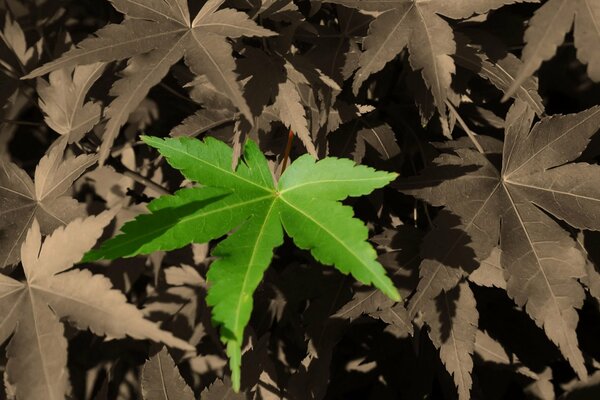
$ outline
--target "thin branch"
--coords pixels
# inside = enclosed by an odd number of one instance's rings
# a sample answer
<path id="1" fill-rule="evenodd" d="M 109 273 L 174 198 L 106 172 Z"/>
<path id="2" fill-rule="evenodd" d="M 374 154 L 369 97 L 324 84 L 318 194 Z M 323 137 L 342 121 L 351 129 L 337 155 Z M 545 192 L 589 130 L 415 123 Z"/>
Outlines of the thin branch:
<path id="1" fill-rule="evenodd" d="M 470 129 L 449 100 L 444 101 L 450 110 L 455 116 L 459 124 L 471 140 L 475 146 L 478 151 L 484 155 L 485 151 L 476 138 L 477 134 Z"/>
<path id="2" fill-rule="evenodd" d="M 129 177 L 135 181 L 153 190 L 154 190 L 162 195 L 168 195 L 172 193 L 169 190 L 136 172 L 125 167 L 125 168 L 122 172 L 123 175 Z"/>
<path id="3" fill-rule="evenodd" d="M 33 122 L 18 120 L 4 119 L 0 118 L 0 123 L 4 123 L 17 125 L 32 126 L 41 127 L 45 126 L 45 124 L 37 122 Z"/>
<path id="4" fill-rule="evenodd" d="M 294 133 L 290 128 L 288 136 L 288 139 L 284 153 L 284 157 L 282 162 L 282 166 L 281 173 L 282 173 L 282 175 L 286 168 L 290 153 L 294 136 Z"/>
<path id="5" fill-rule="evenodd" d="M 167 91 L 174 96 L 178 98 L 186 101 L 197 106 L 201 106 L 201 104 L 190 98 L 181 94 L 174 89 L 162 82 L 158 85 L 162 88 Z"/>
<path id="6" fill-rule="evenodd" d="M 137 172 L 130 169 L 121 162 L 120 160 L 110 157 L 107 163 L 125 176 L 130 178 L 140 184 L 157 192 L 161 195 L 167 195 L 172 194 L 169 190 Z"/>

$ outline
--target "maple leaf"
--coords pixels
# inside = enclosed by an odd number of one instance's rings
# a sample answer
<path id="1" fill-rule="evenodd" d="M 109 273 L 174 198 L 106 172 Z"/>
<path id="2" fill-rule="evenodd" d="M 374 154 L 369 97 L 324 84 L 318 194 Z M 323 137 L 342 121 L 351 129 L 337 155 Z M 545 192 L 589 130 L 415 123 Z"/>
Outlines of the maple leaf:
<path id="1" fill-rule="evenodd" d="M 554 56 L 558 47 L 564 40 L 565 35 L 569 32 L 574 23 L 574 43 L 577 50 L 577 58 L 584 64 L 588 64 L 588 76 L 596 82 L 600 82 L 600 3 L 595 0 L 550 0 L 539 8 L 529 22 L 529 26 L 525 32 L 524 40 L 526 44 L 523 49 L 521 58 L 523 63 L 514 82 L 506 92 L 504 100 L 511 96 L 517 89 L 519 85 L 535 72 L 544 61 L 548 60 Z"/>
<path id="2" fill-rule="evenodd" d="M 266 109 L 267 112 L 271 110 L 277 115 L 279 120 L 288 128 L 292 130 L 302 142 L 308 153 L 316 157 L 317 152 L 314 142 L 315 132 L 322 125 L 326 116 L 321 108 L 324 104 L 318 104 L 315 100 L 317 88 L 327 85 L 329 91 L 333 89 L 340 90 L 339 86 L 329 78 L 307 66 L 305 59 L 296 56 L 292 59 L 286 61 L 284 65 L 286 75 L 277 86 L 277 93 L 274 103 Z M 306 114 L 305 106 L 311 110 L 310 117 Z"/>
<path id="3" fill-rule="evenodd" d="M 499 342 L 496 341 L 485 332 L 478 330 L 476 334 L 475 343 L 475 352 L 486 362 L 492 362 L 501 365 L 510 366 L 514 366 L 519 373 L 535 380 L 539 378 L 536 373 L 532 371 L 521 363 L 519 359 L 513 354 L 509 355 Z"/>
<path id="4" fill-rule="evenodd" d="M 353 159 L 357 162 L 362 161 L 366 153 L 367 148 L 367 144 L 376 151 L 383 160 L 389 160 L 400 154 L 401 150 L 396 141 L 395 134 L 391 127 L 386 123 L 379 120 L 373 112 L 368 114 L 361 115 L 340 127 L 333 138 L 330 135 L 330 141 L 338 137 L 339 142 L 337 141 L 331 144 L 331 152 L 336 155 L 352 153 Z M 351 149 L 352 144 L 354 146 L 352 152 Z"/>
<path id="5" fill-rule="evenodd" d="M 296 84 L 288 79 L 283 83 L 279 84 L 279 93 L 273 106 L 278 113 L 279 117 L 286 127 L 290 128 L 301 140 L 310 154 L 316 157 L 317 152 L 312 140 L 310 132 L 308 128 L 308 122 L 304 108 Z"/>
<path id="6" fill-rule="evenodd" d="M 478 320 L 478 315 L 475 298 L 467 282 L 463 282 L 448 292 L 442 291 L 434 302 L 429 302 L 424 310 L 424 320 L 430 328 L 429 335 L 434 345 L 440 352 L 440 357 L 447 370 L 453 377 L 458 390 L 459 399 L 467 400 L 471 398 L 470 393 L 472 382 L 471 373 L 473 366 L 472 355 L 474 351 Z"/>
<path id="7" fill-rule="evenodd" d="M 166 348 L 163 347 L 160 352 L 151 357 L 144 365 L 142 370 L 141 387 L 144 400 L 176 399 L 179 400 L 194 400 L 194 395 L 192 391 L 180 374 L 178 369 Z"/>
<path id="8" fill-rule="evenodd" d="M 236 231 L 217 245 L 211 254 L 219 258 L 211 265 L 207 277 L 209 285 L 207 303 L 212 307 L 212 318 L 221 328 L 221 339 L 226 344 L 231 366 L 233 386 L 239 391 L 240 378 L 241 348 L 244 330 L 249 320 L 253 304 L 252 296 L 273 256 L 273 250 L 283 243 L 283 227 L 299 248 L 310 250 L 315 258 L 326 265 L 333 265 L 344 274 L 351 274 L 362 283 L 375 285 L 393 300 L 399 300 L 398 292 L 380 264 L 376 260 L 376 252 L 367 241 L 368 231 L 361 221 L 353 218 L 353 209 L 338 203 L 345 198 L 365 195 L 395 179 L 395 174 L 355 165 L 351 160 L 327 158 L 317 162 L 309 155 L 304 155 L 293 162 L 275 186 L 267 161 L 254 142 L 246 141 L 243 159 L 232 172 L 232 148 L 210 137 L 202 141 L 186 137 L 167 139 L 142 137 L 146 143 L 158 149 L 174 168 L 179 169 L 186 178 L 200 183 L 205 186 L 179 190 L 175 195 L 158 198 L 148 205 L 151 214 L 142 215 L 122 227 L 122 234 L 104 243 L 101 248 L 88 253 L 84 260 L 110 259 L 179 248 L 190 243 L 202 243 L 221 237 L 236 227 Z"/>
<path id="9" fill-rule="evenodd" d="M 480 286 L 489 287 L 497 287 L 506 290 L 506 279 L 503 277 L 505 272 L 501 264 L 500 248 L 495 247 L 492 251 L 487 259 L 483 260 L 477 269 L 469 275 L 469 281 L 470 281 Z"/>
<path id="10" fill-rule="evenodd" d="M 224 399 L 233 400 L 244 400 L 247 398 L 245 394 L 241 393 L 235 393 L 231 387 L 231 383 L 226 377 L 224 380 L 218 379 L 209 386 L 202 391 L 200 399 L 203 400 L 220 400 Z"/>
<path id="11" fill-rule="evenodd" d="M 13 106 L 19 94 L 28 94 L 22 84 L 20 77 L 30 68 L 37 65 L 43 41 L 39 40 L 35 46 L 28 47 L 25 34 L 17 21 L 11 18 L 11 13 L 7 12 L 5 14 L 3 30 L 0 33 L 1 36 L 0 45 L 0 78 L 0 115 L 7 106 Z"/>
<path id="12" fill-rule="evenodd" d="M 63 161 L 63 154 L 66 144 L 65 137 L 60 139 L 50 148 L 48 152 L 39 162 L 35 171 L 35 182 L 20 168 L 11 162 L 0 160 L 0 269 L 19 261 L 18 251 L 28 229 L 35 217 L 38 221 L 43 234 L 48 234 L 58 227 L 65 224 L 78 217 L 86 216 L 85 205 L 81 204 L 65 193 L 70 189 L 71 185 L 83 172 L 97 161 L 97 156 L 85 155 L 68 158 Z"/>
<path id="13" fill-rule="evenodd" d="M 120 24 L 109 24 L 95 33 L 96 37 L 85 39 L 58 59 L 41 66 L 30 73 L 24 78 L 33 78 L 58 69 L 99 62 L 107 62 L 129 58 L 128 65 L 124 72 L 124 76 L 112 86 L 111 95 L 116 96 L 104 113 L 108 120 L 103 136 L 103 141 L 100 151 L 100 163 L 105 160 L 120 129 L 127 121 L 128 117 L 148 94 L 149 90 L 166 76 L 171 66 L 183 58 L 193 73 L 206 76 L 215 88 L 227 96 L 249 121 L 253 120 L 249 107 L 243 97 L 235 72 L 235 61 L 227 38 L 235 39 L 244 36 L 272 36 L 276 33 L 259 26 L 244 13 L 230 8 L 219 9 L 225 0 L 208 0 L 192 21 L 186 0 L 153 0 L 142 2 L 131 0 L 110 0 L 114 7 L 128 17 Z"/>
<path id="14" fill-rule="evenodd" d="M 162 330 L 155 324 L 143 318 L 140 310 L 128 303 L 122 293 L 113 289 L 109 279 L 86 270 L 70 269 L 93 245 L 113 217 L 112 212 L 106 212 L 98 216 L 76 220 L 54 231 L 43 243 L 39 225 L 35 219 L 21 248 L 21 255 L 25 281 L 19 281 L 0 273 L 0 312 L 2 319 L 0 326 L 0 343 L 5 341 L 13 334 L 7 348 L 8 361 L 6 367 L 8 380 L 14 386 L 17 398 L 30 399 L 63 399 L 68 389 L 67 356 L 67 343 L 60 318 L 66 318 L 79 329 L 89 329 L 96 334 L 116 338 L 128 337 L 149 339 L 187 350 L 194 350 L 192 346 Z"/>
<path id="15" fill-rule="evenodd" d="M 174 137 L 183 136 L 197 136 L 205 132 L 234 121 L 234 114 L 231 110 L 225 109 L 202 109 L 184 120 L 181 124 L 176 127 L 171 131 L 170 136 Z"/>
<path id="16" fill-rule="evenodd" d="M 336 12 L 338 23 L 338 29 L 333 29 L 329 26 L 321 25 L 315 26 L 317 35 L 306 39 L 315 45 L 307 55 L 314 64 L 321 70 L 341 85 L 343 81 L 351 77 L 352 73 L 358 66 L 358 62 L 360 51 L 358 44 L 356 42 L 359 37 L 365 36 L 368 25 L 371 21 L 372 17 L 362 14 L 357 10 L 344 7 L 337 7 Z"/>
<path id="17" fill-rule="evenodd" d="M 457 51 L 454 57 L 457 64 L 474 72 L 486 79 L 497 88 L 505 94 L 515 82 L 519 70 L 523 65 L 519 59 L 512 54 L 507 52 L 502 54 L 502 58 L 491 60 L 491 55 L 485 52 L 480 49 L 474 48 L 470 42 L 473 36 L 480 32 L 477 32 L 468 37 L 459 33 L 455 33 L 455 38 L 458 45 Z M 542 100 L 538 92 L 538 82 L 536 77 L 530 76 L 518 84 L 512 96 L 528 103 L 535 111 L 538 116 L 543 116 L 545 110 Z M 501 53 L 504 47 L 494 41 L 491 45 L 495 48 L 499 48 L 498 52 Z"/>
<path id="18" fill-rule="evenodd" d="M 40 107 L 46 116 L 45 121 L 53 130 L 60 134 L 68 137 L 68 142 L 72 143 L 78 141 L 95 125 L 99 122 L 101 115 L 101 105 L 91 101 L 84 104 L 85 97 L 90 88 L 103 72 L 105 63 L 97 63 L 88 65 L 54 71 L 49 75 L 49 83 L 42 79 L 38 81 L 37 91 L 40 98 Z"/>
<path id="19" fill-rule="evenodd" d="M 410 65 L 415 72 L 420 70 L 426 85 L 432 93 L 435 105 L 442 116 L 446 115 L 446 101 L 455 69 L 455 64 L 452 58 L 456 51 L 452 28 L 441 16 L 456 19 L 463 19 L 476 14 L 481 14 L 508 4 L 540 0 L 492 0 L 462 1 L 433 0 L 429 1 L 409 0 L 394 0 L 390 1 L 372 0 L 325 0 L 328 2 L 372 12 L 381 12 L 370 25 L 368 34 L 363 43 L 363 51 L 358 60 L 359 68 L 354 77 L 353 90 L 356 94 L 365 80 L 371 75 L 379 71 L 403 50 L 408 47 Z"/>
<path id="20" fill-rule="evenodd" d="M 434 255 L 421 266 L 422 279 L 411 303 L 431 299 L 443 290 L 450 290 L 468 271 L 463 270 L 464 260 L 471 265 L 485 261 L 499 241 L 501 251 L 500 262 L 507 275 L 506 290 L 509 296 L 531 316 L 557 346 L 579 376 L 583 378 L 587 374 L 575 331 L 578 319 L 576 310 L 583 304 L 584 291 L 576 279 L 585 276 L 585 259 L 568 233 L 548 213 L 577 228 L 600 230 L 600 215 L 599 166 L 580 162 L 572 163 L 583 151 L 600 124 L 600 106 L 576 114 L 543 118 L 530 130 L 534 112 L 524 103 L 517 100 L 507 115 L 501 167 L 495 165 L 493 156 L 501 151 L 493 146 L 485 145 L 486 155 L 462 146 L 447 146 L 453 154 L 444 153 L 420 176 L 401 183 L 402 190 L 448 210 L 461 218 L 458 224 L 440 223 L 437 232 L 441 249 L 428 248 Z M 458 174 L 455 168 L 476 167 Z M 454 226 L 459 229 L 450 235 L 449 226 Z M 427 251 L 423 251 L 423 257 L 427 259 Z"/>

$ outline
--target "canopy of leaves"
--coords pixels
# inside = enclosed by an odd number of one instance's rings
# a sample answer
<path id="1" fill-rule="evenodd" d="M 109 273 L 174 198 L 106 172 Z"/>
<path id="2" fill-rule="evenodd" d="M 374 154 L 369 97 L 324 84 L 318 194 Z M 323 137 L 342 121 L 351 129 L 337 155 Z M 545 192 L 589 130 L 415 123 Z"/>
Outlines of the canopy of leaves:
<path id="1" fill-rule="evenodd" d="M 246 143 L 243 158 L 236 170 L 232 170 L 232 149 L 224 143 L 209 138 L 203 141 L 189 138 L 167 139 L 144 137 L 144 141 L 155 148 L 188 179 L 198 182 L 204 186 L 179 191 L 174 195 L 161 197 L 147 205 L 151 214 L 140 216 L 122 227 L 123 234 L 103 243 L 102 247 L 87 254 L 83 261 L 134 256 L 160 250 L 172 250 L 190 243 L 203 243 L 220 237 L 236 227 L 235 232 L 222 241 L 211 253 L 219 258 L 211 265 L 208 277 L 210 285 L 207 301 L 212 308 L 212 318 L 221 328 L 221 340 L 226 344 L 232 372 L 233 387 L 239 391 L 240 381 L 241 347 L 245 328 L 249 320 L 253 305 L 252 296 L 272 258 L 274 249 L 283 243 L 283 226 L 299 248 L 308 250 L 322 263 L 334 266 L 345 275 L 349 273 L 362 283 L 374 285 L 396 302 L 400 299 L 398 292 L 377 260 L 375 250 L 366 241 L 368 234 L 367 228 L 353 216 L 352 209 L 338 202 L 348 197 L 365 195 L 388 184 L 397 175 L 356 165 L 350 160 L 327 158 L 317 162 L 307 154 L 293 162 L 275 185 L 265 157 L 251 140 Z"/>
<path id="2" fill-rule="evenodd" d="M 0 329 L 7 352 L 0 360 L 3 385 L 0 398 L 33 400 L 59 398 L 95 400 L 179 397 L 208 399 L 269 398 L 303 399 L 344 398 L 410 399 L 597 398 L 599 384 L 600 244 L 598 201 L 600 4 L 597 0 L 340 0 L 318 1 L 266 0 L 4 0 L 0 2 L 0 283 Z M 110 243 L 88 254 L 91 265 L 70 268 L 101 236 Z M 151 339 L 171 346 L 168 351 L 123 336 Z"/>

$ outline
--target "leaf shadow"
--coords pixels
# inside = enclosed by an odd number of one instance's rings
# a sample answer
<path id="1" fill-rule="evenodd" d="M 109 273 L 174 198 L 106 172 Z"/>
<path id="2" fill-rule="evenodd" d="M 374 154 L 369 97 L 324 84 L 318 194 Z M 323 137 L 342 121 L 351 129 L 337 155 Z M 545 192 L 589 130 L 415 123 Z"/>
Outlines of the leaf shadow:
<path id="1" fill-rule="evenodd" d="M 457 179 L 481 168 L 480 166 L 474 165 L 436 165 L 431 167 L 430 172 L 427 176 L 414 176 L 397 180 L 391 184 L 392 187 L 400 191 L 405 191 L 419 189 L 430 188 L 438 186 L 445 182 Z"/>
<path id="2" fill-rule="evenodd" d="M 443 208 L 438 214 L 434 221 L 436 228 L 430 231 L 425 237 L 421 249 L 421 255 L 423 259 L 435 260 L 445 266 L 471 273 L 479 266 L 473 246 L 474 242 L 470 236 L 465 230 L 460 217 Z"/>
<path id="3" fill-rule="evenodd" d="M 436 307 L 439 311 L 438 316 L 440 324 L 441 343 L 445 343 L 449 340 L 451 331 L 452 331 L 457 312 L 457 304 L 459 296 L 460 287 L 458 286 L 448 291 L 443 291 L 434 299 Z"/>
<path id="4" fill-rule="evenodd" d="M 378 257 L 378 261 L 385 267 L 393 282 L 403 298 L 408 297 L 418 284 L 419 276 L 419 271 L 418 267 L 421 260 L 419 248 L 422 240 L 422 234 L 419 229 L 406 225 L 402 225 L 392 230 L 386 230 L 381 234 L 370 239 L 377 244 L 379 249 L 384 251 Z"/>

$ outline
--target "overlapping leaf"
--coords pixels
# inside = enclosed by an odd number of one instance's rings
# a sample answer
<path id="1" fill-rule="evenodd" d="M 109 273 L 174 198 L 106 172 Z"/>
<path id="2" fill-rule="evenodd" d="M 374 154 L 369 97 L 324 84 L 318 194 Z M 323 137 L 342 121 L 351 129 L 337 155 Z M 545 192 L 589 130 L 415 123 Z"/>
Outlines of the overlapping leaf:
<path id="1" fill-rule="evenodd" d="M 371 75 L 379 71 L 399 54 L 403 49 L 408 48 L 411 67 L 416 71 L 420 70 L 426 85 L 432 93 L 435 105 L 442 116 L 446 114 L 446 101 L 456 66 L 451 56 L 457 51 L 451 26 L 441 16 L 456 19 L 463 19 L 476 14 L 481 14 L 508 4 L 539 0 L 496 0 L 456 1 L 434 0 L 430 1 L 408 0 L 381 1 L 377 0 L 326 0 L 329 2 L 363 10 L 382 12 L 370 25 L 368 34 L 363 43 L 363 52 L 358 60 L 359 68 L 355 75 L 353 86 L 355 94 L 359 90 L 363 82 Z"/>
<path id="2" fill-rule="evenodd" d="M 44 40 L 40 39 L 32 46 L 28 45 L 26 35 L 18 21 L 14 20 L 9 12 L 3 14 L 4 24 L 1 34 L 2 39 L 0 42 L 0 79 L 2 91 L 0 91 L 0 110 L 8 104 L 14 104 L 17 95 L 24 92 L 25 88 L 19 78 L 25 74 L 31 69 L 38 65 Z"/>
<path id="3" fill-rule="evenodd" d="M 486 155 L 456 143 L 446 146 L 449 150 L 436 159 L 435 164 L 421 175 L 400 185 L 405 193 L 410 193 L 435 205 L 447 207 L 438 218 L 437 227 L 429 235 L 437 240 L 425 241 L 422 256 L 426 259 L 421 266 L 421 281 L 409 308 L 413 313 L 419 309 L 425 310 L 437 295 L 454 287 L 463 276 L 487 258 L 499 242 L 501 253 L 501 267 L 507 271 L 506 289 L 510 297 L 527 312 L 557 346 L 579 376 L 584 378 L 587 374 L 575 331 L 578 320 L 576 309 L 582 306 L 584 291 L 576 279 L 585 276 L 585 260 L 572 238 L 548 213 L 577 228 L 600 230 L 600 166 L 573 162 L 583 151 L 600 124 L 600 108 L 596 107 L 578 114 L 544 118 L 530 130 L 533 113 L 524 102 L 517 101 L 507 116 L 505 138 L 502 150 L 491 141 L 485 144 Z M 494 158 L 502 151 L 502 165 L 495 165 Z"/>
<path id="4" fill-rule="evenodd" d="M 88 168 L 96 162 L 97 156 L 82 155 L 63 160 L 63 155 L 66 143 L 66 138 L 60 138 L 40 161 L 35 171 L 35 178 L 34 182 L 23 170 L 13 163 L 0 160 L 0 269 L 19 261 L 19 248 L 25 237 L 26 232 L 33 222 L 34 218 L 38 220 L 42 233 L 46 234 L 78 217 L 86 216 L 85 207 L 66 194 L 74 181 Z"/>
<path id="5" fill-rule="evenodd" d="M 545 111 L 543 103 L 538 91 L 538 82 L 536 77 L 531 76 L 519 83 L 515 83 L 519 71 L 523 65 L 521 61 L 511 53 L 504 54 L 505 49 L 499 44 L 495 42 L 493 43 L 494 51 L 503 54 L 500 59 L 491 60 L 490 55 L 479 49 L 470 42 L 471 38 L 479 32 L 475 32 L 469 37 L 455 32 L 455 38 L 458 44 L 456 54 L 453 56 L 457 64 L 474 72 L 486 79 L 503 93 L 507 93 L 509 88 L 514 84 L 516 88 L 511 96 L 528 103 L 538 116 L 543 116 Z"/>
<path id="6" fill-rule="evenodd" d="M 478 314 L 473 293 L 467 282 L 463 282 L 450 291 L 442 291 L 434 302 L 429 302 L 424 310 L 425 320 L 430 328 L 429 336 L 435 346 L 440 352 L 440 357 L 447 370 L 453 377 L 458 390 L 458 397 L 465 400 L 470 399 L 470 392 L 472 384 L 471 374 L 473 366 L 472 355 L 475 348 L 475 339 L 478 323 Z"/>
<path id="7" fill-rule="evenodd" d="M 276 33 L 259 26 L 245 14 L 230 8 L 219 9 L 225 0 L 208 0 L 192 21 L 187 2 L 180 0 L 154 0 L 142 3 L 130 0 L 111 0 L 114 7 L 128 17 L 120 24 L 109 24 L 95 33 L 96 37 L 86 39 L 79 43 L 76 48 L 66 53 L 60 58 L 34 70 L 27 78 L 35 77 L 62 68 L 71 68 L 77 65 L 105 62 L 129 58 L 129 62 L 123 77 L 114 84 L 111 93 L 115 98 L 104 113 L 108 120 L 100 153 L 100 162 L 105 160 L 120 129 L 127 121 L 128 117 L 146 96 L 151 88 L 160 82 L 167 74 L 171 66 L 184 57 L 186 63 L 196 75 L 205 75 L 215 88 L 226 95 L 248 120 L 252 121 L 252 115 L 244 98 L 235 71 L 235 64 L 231 46 L 227 40 L 246 36 L 272 36 Z"/>
<path id="8" fill-rule="evenodd" d="M 180 400 L 193 400 L 194 396 L 192 391 L 181 376 L 173 360 L 169 354 L 167 349 L 164 348 L 148 360 L 143 367 L 141 384 L 142 388 L 142 393 L 144 400 L 167 400 L 171 399 Z"/>
<path id="9" fill-rule="evenodd" d="M 110 279 L 84 270 L 70 269 L 94 244 L 112 218 L 113 214 L 106 212 L 98 216 L 75 220 L 65 227 L 59 228 L 46 238 L 43 244 L 39 225 L 35 219 L 20 250 L 26 280 L 22 282 L 5 275 L 0 275 L 0 343 L 5 341 L 13 334 L 7 348 L 8 362 L 6 366 L 7 379 L 15 389 L 17 399 L 64 399 L 69 387 L 67 365 L 67 341 L 63 334 L 63 326 L 59 319 L 66 318 L 79 329 L 90 329 L 93 333 L 114 338 L 129 336 L 140 339 L 149 339 L 187 350 L 193 350 L 192 346 L 162 330 L 155 324 L 144 319 L 140 311 L 128 302 L 121 292 L 112 289 Z"/>
<path id="10" fill-rule="evenodd" d="M 144 137 L 145 142 L 159 150 L 174 168 L 179 169 L 186 178 L 200 183 L 205 186 L 180 190 L 175 195 L 162 197 L 149 203 L 150 214 L 142 215 L 122 228 L 123 234 L 108 241 L 99 249 L 86 254 L 85 260 L 110 259 L 178 248 L 192 242 L 201 243 L 220 237 L 237 227 L 234 232 L 216 246 L 212 254 L 219 258 L 211 265 L 207 278 L 210 285 L 207 300 L 212 307 L 213 320 L 221 326 L 221 338 L 227 346 L 234 388 L 239 389 L 241 353 L 244 329 L 249 320 L 253 304 L 252 296 L 273 256 L 273 250 L 283 242 L 283 227 L 299 248 L 310 250 L 314 257 L 322 263 L 334 266 L 344 274 L 350 273 L 361 282 L 375 285 L 394 301 L 399 299 L 398 293 L 382 266 L 376 260 L 376 252 L 367 241 L 368 231 L 361 221 L 353 218 L 353 209 L 338 202 L 350 196 L 362 196 L 389 183 L 397 175 L 355 165 L 351 160 L 327 158 L 317 162 L 309 155 L 304 155 L 292 163 L 275 186 L 266 160 L 254 142 L 247 141 L 242 162 L 232 171 L 232 149 L 223 143 L 211 138 L 201 141 L 189 138 L 165 139 Z"/>
<path id="11" fill-rule="evenodd" d="M 100 76 L 104 70 L 105 64 L 101 63 L 96 63 L 69 69 L 63 69 L 50 73 L 49 82 L 39 79 L 38 84 L 38 94 L 40 98 L 40 106 L 46 116 L 45 121 L 53 130 L 62 135 L 67 136 L 70 144 L 79 140 L 99 121 L 101 116 L 101 105 L 92 101 L 84 103 L 87 93 L 93 84 Z"/>
<path id="12" fill-rule="evenodd" d="M 557 48 L 564 40 L 565 35 L 569 32 L 574 23 L 574 43 L 577 50 L 577 57 L 582 63 L 587 64 L 589 77 L 596 82 L 600 81 L 600 2 L 593 0 L 550 0 L 539 8 L 529 22 L 524 39 L 526 44 L 522 52 L 522 65 L 515 81 L 506 92 L 505 98 L 511 95 L 516 91 L 518 86 L 538 69 L 542 63 L 555 55 Z"/>

